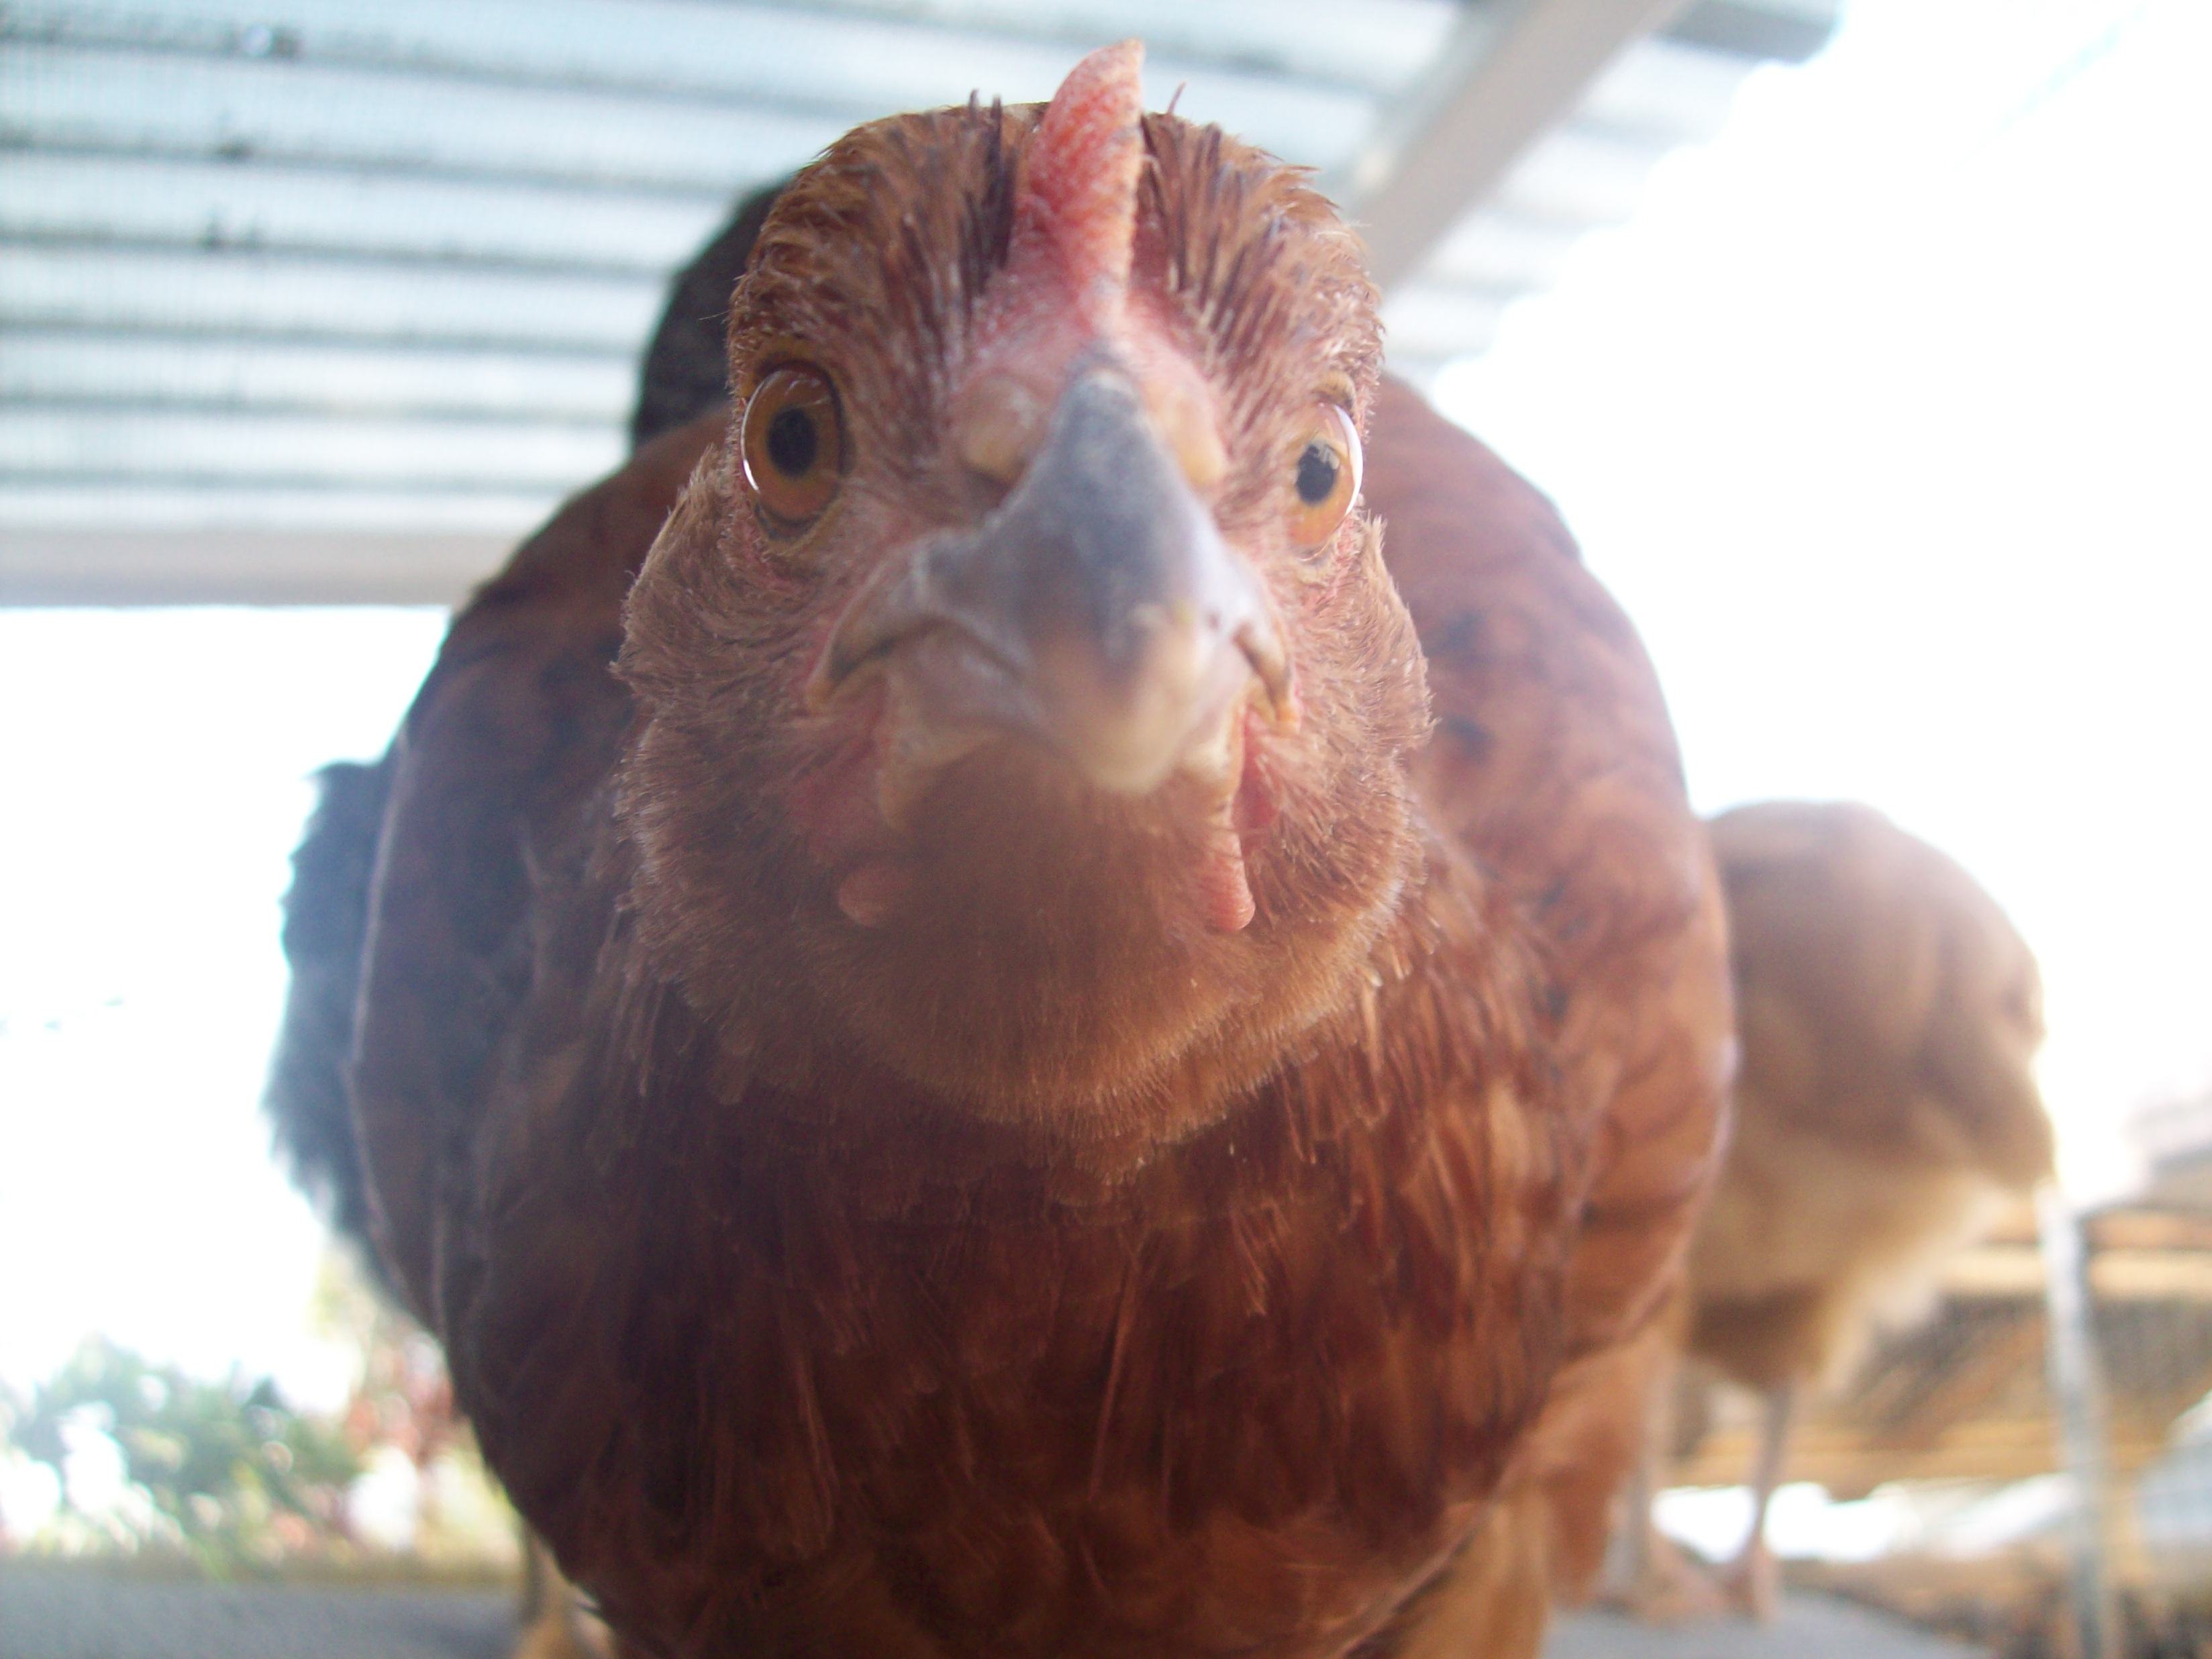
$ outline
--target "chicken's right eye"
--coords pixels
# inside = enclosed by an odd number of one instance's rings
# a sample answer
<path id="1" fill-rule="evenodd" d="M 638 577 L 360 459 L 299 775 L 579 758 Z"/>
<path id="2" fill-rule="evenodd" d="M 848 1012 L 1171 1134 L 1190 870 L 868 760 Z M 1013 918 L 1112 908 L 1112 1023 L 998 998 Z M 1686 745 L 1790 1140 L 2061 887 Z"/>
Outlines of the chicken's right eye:
<path id="1" fill-rule="evenodd" d="M 817 516 L 828 505 L 842 483 L 845 459 L 842 428 L 835 388 L 826 374 L 811 366 L 790 365 L 775 370 L 761 381 L 746 404 L 741 447 L 746 479 L 769 517 L 782 528 L 797 529 Z"/>

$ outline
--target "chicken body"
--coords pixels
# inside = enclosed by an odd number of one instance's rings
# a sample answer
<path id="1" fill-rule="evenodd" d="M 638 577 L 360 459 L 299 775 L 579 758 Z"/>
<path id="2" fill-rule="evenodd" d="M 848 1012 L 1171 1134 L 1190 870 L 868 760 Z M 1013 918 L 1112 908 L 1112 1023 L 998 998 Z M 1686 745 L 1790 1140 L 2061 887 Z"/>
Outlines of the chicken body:
<path id="1" fill-rule="evenodd" d="M 1935 1267 L 1992 1198 L 2027 1189 L 2051 1170 L 2051 1137 L 2032 1068 L 2042 1034 L 2040 981 L 2031 951 L 1995 902 L 1954 860 L 1856 804 L 1771 803 L 1731 811 L 1710 826 L 1727 898 L 1742 1050 L 1734 1142 L 1692 1249 L 1690 1351 L 1747 1387 L 1831 1379 L 1854 1358 L 1873 1319 L 1925 1306 Z"/>
<path id="2" fill-rule="evenodd" d="M 2033 955 L 1994 902 L 1955 862 L 1862 805 L 1784 802 L 1747 806 L 1717 817 L 1710 829 L 1727 896 L 1742 1055 L 1732 1147 L 1692 1248 L 1686 1354 L 1768 1400 L 1752 1532 L 1735 1571 L 1735 1590 L 1757 1612 L 1771 1608 L 1775 1573 L 1764 1541 L 1765 1503 L 1781 1472 L 1796 1399 L 1849 1368 L 1874 1330 L 1925 1313 L 1944 1257 L 1966 1241 L 2006 1194 L 2024 1192 L 2051 1171 L 2051 1138 L 2032 1069 L 2042 1031 L 2039 981 Z"/>
<path id="3" fill-rule="evenodd" d="M 1649 664 L 1540 496 L 1401 387 L 1377 383 L 1374 301 L 1352 240 L 1292 173 L 1211 130 L 1136 112 L 1133 52 L 1089 59 L 1047 109 L 946 111 L 861 128 L 797 179 L 768 216 L 730 322 L 736 407 L 669 433 L 561 513 L 461 614 L 392 750 L 349 1085 L 378 1247 L 408 1300 L 441 1336 L 489 1461 L 568 1571 L 641 1651 L 687 1655 L 1534 1654 L 1549 1601 L 1594 1567 L 1718 1133 L 1730 1046 L 1718 896 Z M 1368 434 L 1365 514 L 1340 477 Z"/>

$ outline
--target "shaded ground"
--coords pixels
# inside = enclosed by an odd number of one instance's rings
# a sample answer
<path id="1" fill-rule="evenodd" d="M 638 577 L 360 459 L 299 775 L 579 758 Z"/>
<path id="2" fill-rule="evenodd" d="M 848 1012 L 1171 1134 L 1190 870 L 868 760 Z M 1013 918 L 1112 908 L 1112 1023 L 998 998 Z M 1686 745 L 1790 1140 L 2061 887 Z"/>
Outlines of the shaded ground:
<path id="1" fill-rule="evenodd" d="M 505 1659 L 514 1641 L 514 1596 L 505 1590 L 463 1592 L 392 1588 L 243 1585 L 149 1582 L 11 1563 L 0 1565 L 0 1659 Z"/>
<path id="2" fill-rule="evenodd" d="M 1585 1613 L 1559 1622 L 1547 1647 L 1546 1659 L 1982 1659 L 1985 1650 L 1935 1637 L 1863 1607 L 1825 1596 L 1799 1594 L 1785 1600 L 1778 1620 L 1768 1627 L 1733 1621 L 1665 1629 L 1643 1626 L 1613 1615 Z"/>
<path id="3" fill-rule="evenodd" d="M 9 1564 L 0 1566 L 0 1659 L 505 1659 L 514 1637 L 510 1593 L 291 1586 L 216 1586 L 109 1578 L 84 1571 Z M 1860 1608 L 1821 1597 L 1802 1596 L 1787 1603 L 1779 1622 L 1764 1630 L 1735 1624 L 1658 1632 L 1601 1615 L 1582 1615 L 1561 1623 L 1548 1647 L 1547 1659 L 1972 1659 L 1977 1650 L 1929 1638 Z"/>

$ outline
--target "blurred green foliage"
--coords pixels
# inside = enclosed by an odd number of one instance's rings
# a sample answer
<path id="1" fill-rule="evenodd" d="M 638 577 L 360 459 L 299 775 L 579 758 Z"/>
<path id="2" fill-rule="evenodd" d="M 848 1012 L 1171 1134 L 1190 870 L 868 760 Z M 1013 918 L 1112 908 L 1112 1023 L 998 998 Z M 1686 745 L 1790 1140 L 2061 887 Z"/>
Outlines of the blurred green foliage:
<path id="1" fill-rule="evenodd" d="M 156 1365 L 102 1339 L 94 1338 L 26 1401 L 0 1402 L 9 1443 L 63 1477 L 63 1510 L 57 1520 L 74 1549 L 181 1550 L 218 1575 L 268 1565 L 345 1535 L 345 1492 L 362 1465 L 338 1428 L 288 1408 L 270 1381 L 210 1382 L 190 1378 L 174 1367 Z M 90 1510 L 79 1507 L 68 1475 L 70 1461 L 90 1431 L 106 1435 L 120 1452 L 125 1487 L 118 1501 Z"/>

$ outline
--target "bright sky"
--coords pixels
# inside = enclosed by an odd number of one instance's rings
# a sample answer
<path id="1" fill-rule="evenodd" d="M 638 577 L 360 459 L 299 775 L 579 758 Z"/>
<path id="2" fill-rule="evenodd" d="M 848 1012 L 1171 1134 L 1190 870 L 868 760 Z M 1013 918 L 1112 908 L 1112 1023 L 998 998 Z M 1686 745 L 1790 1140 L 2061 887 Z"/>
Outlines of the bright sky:
<path id="1" fill-rule="evenodd" d="M 93 1329 L 210 1376 L 234 1363 L 279 1373 L 293 1390 L 340 1403 L 346 1377 L 305 1327 L 322 1231 L 270 1162 L 258 1097 L 287 979 L 277 937 L 289 852 L 313 799 L 308 775 L 329 758 L 379 753 L 434 653 L 446 621 L 441 611 L 0 611 L 0 768 L 10 802 L 0 826 L 0 1376 L 20 1386 L 47 1373 Z"/>
<path id="2" fill-rule="evenodd" d="M 2044 959 L 2052 1029 L 2045 1071 L 2071 1185 L 2094 1195 L 2129 1178 L 2124 1119 L 2142 1105 L 2212 1084 L 2212 871 L 2203 849 L 2212 819 L 2211 473 L 2211 106 L 2197 80 L 2212 55 L 2212 8 L 2185 0 L 1858 0 L 1836 46 L 1808 69 L 1755 76 L 1720 140 L 1662 168 L 1635 224 L 1582 249 L 1557 292 L 1516 312 L 1491 356 L 1446 378 L 1438 396 L 1559 500 L 1597 568 L 1638 619 L 1666 681 L 1701 807 L 1780 795 L 1863 798 L 1954 853 L 2003 901 Z M 0 1377 L 27 1383 L 94 1329 L 210 1375 L 236 1360 L 326 1399 L 343 1380 L 304 1327 L 319 1229 L 269 1163 L 258 1096 L 283 986 L 276 909 L 317 764 L 378 751 L 434 650 L 443 619 L 424 611 L 0 613 Z"/>
<path id="3" fill-rule="evenodd" d="M 2137 1174 L 2124 1122 L 2142 1106 L 2212 1087 L 2212 112 L 2201 78 L 2212 57 L 2212 7 L 2191 0 L 1855 0 L 1832 49 L 1801 71 L 1762 70 L 1715 144 L 1663 163 L 1632 226 L 1586 242 L 1555 292 L 1518 310 L 1489 356 L 1446 375 L 1437 398 L 1552 494 L 1648 642 L 1666 686 L 1700 810 L 1771 797 L 1863 799 L 1956 856 L 2002 902 L 2043 962 L 2050 1029 L 2042 1072 L 2071 1189 L 2106 1194 Z"/>

